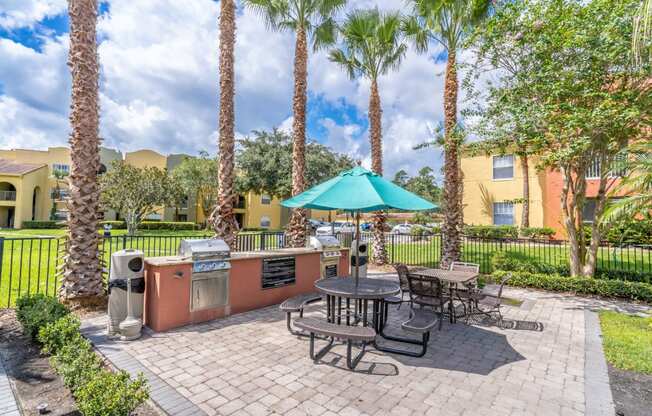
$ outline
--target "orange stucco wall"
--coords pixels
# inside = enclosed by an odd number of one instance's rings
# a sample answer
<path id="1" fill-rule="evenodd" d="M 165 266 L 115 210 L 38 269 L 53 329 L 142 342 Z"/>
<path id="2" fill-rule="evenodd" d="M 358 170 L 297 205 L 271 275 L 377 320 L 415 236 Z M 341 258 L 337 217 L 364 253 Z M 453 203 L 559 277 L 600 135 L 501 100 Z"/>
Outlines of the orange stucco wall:
<path id="1" fill-rule="evenodd" d="M 554 238 L 566 238 L 566 233 L 562 224 L 561 195 L 563 184 L 561 172 L 557 170 L 547 170 L 545 175 L 544 192 L 544 226 L 551 227 L 557 232 Z M 587 185 L 586 194 L 589 199 L 597 196 L 600 181 L 597 179 L 587 179 Z"/>

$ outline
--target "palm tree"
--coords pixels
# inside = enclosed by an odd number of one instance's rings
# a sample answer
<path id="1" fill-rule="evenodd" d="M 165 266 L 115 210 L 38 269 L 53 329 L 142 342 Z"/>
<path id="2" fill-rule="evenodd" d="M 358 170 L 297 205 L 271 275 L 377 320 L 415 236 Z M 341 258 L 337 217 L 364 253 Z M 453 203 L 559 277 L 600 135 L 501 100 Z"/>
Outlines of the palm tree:
<path id="1" fill-rule="evenodd" d="M 640 64 L 646 59 L 649 63 L 652 58 L 652 0 L 643 0 L 639 8 L 637 14 L 634 18 L 634 31 L 632 48 L 635 63 Z"/>
<path id="2" fill-rule="evenodd" d="M 217 204 L 210 218 L 217 236 L 224 239 L 231 249 L 235 249 L 238 226 L 233 209 L 237 195 L 234 188 L 234 163 L 235 153 L 234 124 L 234 60 L 235 28 L 235 4 L 233 0 L 222 0 L 219 24 L 220 38 L 220 55 L 219 59 L 220 89 L 219 134 L 219 155 Z"/>
<path id="3" fill-rule="evenodd" d="M 635 218 L 639 215 L 649 215 L 652 211 L 652 142 L 648 140 L 644 140 L 631 145 L 629 150 L 630 160 L 623 162 L 623 166 L 616 166 L 617 170 L 627 170 L 627 174 L 612 191 L 614 197 L 624 191 L 626 197 L 615 199 L 610 204 L 603 215 L 607 222 L 614 222 L 621 219 L 630 219 Z"/>
<path id="4" fill-rule="evenodd" d="M 372 170 L 379 175 L 383 175 L 382 152 L 381 102 L 378 87 L 378 77 L 398 68 L 407 50 L 407 46 L 403 41 L 400 14 L 395 12 L 381 13 L 376 9 L 354 11 L 348 15 L 340 30 L 343 41 L 343 47 L 330 51 L 330 59 L 344 68 L 352 80 L 359 76 L 367 79 L 371 82 L 369 106 L 370 139 L 372 159 Z M 384 213 L 379 212 L 374 215 L 374 245 L 372 261 L 376 264 L 386 264 L 388 260 L 384 238 L 384 231 L 386 219 Z"/>
<path id="5" fill-rule="evenodd" d="M 444 145 L 444 190 L 442 200 L 444 204 L 444 222 L 442 228 L 443 242 L 441 264 L 445 268 L 452 262 L 460 259 L 461 251 L 461 238 L 463 226 L 463 213 L 461 185 L 461 174 L 459 164 L 459 148 L 462 135 L 458 133 L 457 112 L 458 83 L 457 68 L 457 52 L 474 28 L 489 12 L 492 0 L 411 0 L 414 15 L 404 21 L 404 31 L 414 41 L 417 51 L 422 52 L 427 51 L 430 41 L 434 39 L 443 46 L 447 54 L 444 91 L 444 126 L 445 130 Z"/>
<path id="6" fill-rule="evenodd" d="M 305 145 L 307 85 L 308 47 L 308 38 L 312 37 L 313 49 L 315 50 L 333 43 L 335 39 L 336 25 L 333 19 L 334 14 L 345 6 L 347 0 L 244 0 L 245 5 L 262 15 L 270 27 L 275 30 L 291 30 L 296 32 L 294 70 L 293 120 L 293 139 L 292 196 L 297 195 L 305 190 Z M 305 209 L 294 209 L 288 225 L 288 243 L 293 247 L 301 247 L 306 245 L 307 219 L 307 213 Z"/>
<path id="7" fill-rule="evenodd" d="M 100 167 L 99 148 L 99 123 L 98 88 L 99 68 L 96 38 L 97 0 L 69 0 L 70 35 L 69 59 L 68 64 L 71 70 L 72 84 L 70 121 L 72 130 L 69 140 L 71 148 L 71 166 L 69 178 L 70 195 L 66 255 L 63 272 L 62 284 L 59 294 L 62 301 L 80 304 L 96 302 L 104 294 L 99 249 L 98 219 L 100 190 L 96 176 Z"/>

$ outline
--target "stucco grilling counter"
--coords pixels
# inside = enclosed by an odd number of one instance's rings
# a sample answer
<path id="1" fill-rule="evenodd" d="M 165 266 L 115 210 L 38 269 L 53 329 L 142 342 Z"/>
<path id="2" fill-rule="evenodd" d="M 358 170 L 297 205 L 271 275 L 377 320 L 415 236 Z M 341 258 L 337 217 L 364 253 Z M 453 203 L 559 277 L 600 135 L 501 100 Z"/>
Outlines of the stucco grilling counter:
<path id="1" fill-rule="evenodd" d="M 299 248 L 249 252 L 233 252 L 229 259 L 231 267 L 229 274 L 228 289 L 228 300 L 226 305 L 202 310 L 191 310 L 191 279 L 193 268 L 193 262 L 190 258 L 177 256 L 154 257 L 145 259 L 145 276 L 146 286 L 144 316 L 145 324 L 155 331 L 163 331 L 193 323 L 197 323 L 280 303 L 290 297 L 300 294 L 314 292 L 314 282 L 320 278 L 320 256 L 323 251 L 310 248 Z M 349 262 L 348 249 L 341 249 L 341 255 L 338 267 L 338 276 L 345 276 L 349 274 Z M 284 271 L 294 269 L 293 278 L 282 279 Z"/>

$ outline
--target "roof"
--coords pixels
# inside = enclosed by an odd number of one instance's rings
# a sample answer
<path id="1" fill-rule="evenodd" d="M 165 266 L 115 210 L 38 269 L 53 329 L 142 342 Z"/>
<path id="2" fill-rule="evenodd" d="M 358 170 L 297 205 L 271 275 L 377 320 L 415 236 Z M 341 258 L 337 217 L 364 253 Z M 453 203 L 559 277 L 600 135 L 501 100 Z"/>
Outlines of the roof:
<path id="1" fill-rule="evenodd" d="M 43 167 L 48 165 L 42 164 L 19 163 L 8 159 L 4 159 L 0 158 L 0 174 L 9 175 L 13 175 L 18 176 L 26 174 Z"/>

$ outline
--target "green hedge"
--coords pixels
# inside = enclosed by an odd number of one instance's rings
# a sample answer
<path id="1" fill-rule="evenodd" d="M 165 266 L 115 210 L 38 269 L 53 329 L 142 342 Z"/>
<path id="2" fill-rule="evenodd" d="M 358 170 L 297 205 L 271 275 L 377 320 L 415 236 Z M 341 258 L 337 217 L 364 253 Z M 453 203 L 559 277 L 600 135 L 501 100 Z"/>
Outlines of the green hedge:
<path id="1" fill-rule="evenodd" d="M 537 239 L 541 239 L 552 238 L 555 234 L 555 230 L 549 227 L 521 227 L 519 230 L 521 236 L 529 238 Z"/>
<path id="2" fill-rule="evenodd" d="M 143 221 L 137 228 L 141 230 L 166 230 L 170 231 L 193 230 L 199 230 L 201 226 L 192 222 L 152 221 Z M 112 229 L 126 229 L 127 227 L 125 221 L 100 221 L 100 228 L 107 224 L 110 225 Z"/>
<path id="3" fill-rule="evenodd" d="M 570 276 L 570 268 L 568 264 L 559 264 L 555 265 L 532 259 L 525 254 L 512 252 L 499 251 L 494 253 L 491 259 L 492 270 L 516 271 L 532 273 L 555 274 L 566 276 Z M 652 283 L 652 273 L 648 273 L 630 270 L 605 270 L 597 269 L 594 277 L 598 279 L 631 281 L 635 282 Z"/>
<path id="4" fill-rule="evenodd" d="M 499 270 L 493 273 L 492 277 L 495 281 L 499 281 L 506 273 L 512 273 L 513 277 L 508 284 L 512 286 L 537 288 L 551 291 L 562 292 L 569 292 L 581 294 L 593 295 L 631 299 L 652 303 L 652 284 L 637 282 L 632 282 L 617 280 L 598 279 L 579 277 L 568 277 L 555 274 L 540 274 L 525 272 L 511 272 Z"/>
<path id="5" fill-rule="evenodd" d="M 103 368 L 101 360 L 93 351 L 91 344 L 79 333 L 80 321 L 54 298 L 39 294 L 20 297 L 17 302 L 17 316 L 25 331 L 42 345 L 42 353 L 51 354 L 50 363 L 63 380 L 64 384 L 71 390 L 81 414 L 85 416 L 121 416 L 128 415 L 149 397 L 148 388 L 142 373 L 133 381 L 125 371 L 113 373 Z"/>
<path id="6" fill-rule="evenodd" d="M 517 238 L 519 234 L 518 227 L 505 225 L 501 226 L 485 225 L 468 225 L 464 227 L 464 232 L 465 236 L 473 238 Z"/>
<path id="7" fill-rule="evenodd" d="M 27 229 L 56 229 L 65 228 L 66 224 L 65 222 L 56 221 L 52 220 L 34 221 L 23 221 L 20 228 Z"/>

